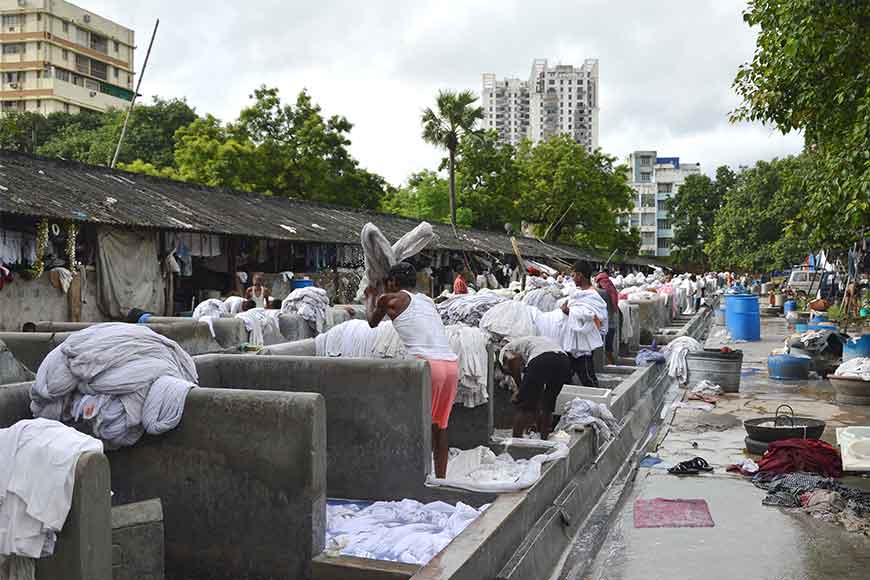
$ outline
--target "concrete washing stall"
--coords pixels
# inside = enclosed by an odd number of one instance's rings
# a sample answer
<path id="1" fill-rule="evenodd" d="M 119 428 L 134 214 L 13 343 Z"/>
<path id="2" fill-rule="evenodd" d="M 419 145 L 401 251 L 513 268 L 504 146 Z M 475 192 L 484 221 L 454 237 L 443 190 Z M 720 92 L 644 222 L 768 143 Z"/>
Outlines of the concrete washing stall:
<path id="1" fill-rule="evenodd" d="M 131 570 L 141 563 L 141 549 L 161 554 L 153 536 L 143 536 L 137 525 L 163 517 L 166 577 L 170 579 L 309 578 L 312 557 L 323 550 L 326 494 L 326 412 L 323 398 L 319 394 L 198 388 L 189 393 L 182 423 L 174 430 L 158 437 L 146 436 L 132 447 L 82 456 L 77 465 L 72 508 L 53 557 L 38 562 L 37 580 L 103 580 L 147 577 L 142 570 Z M 0 387 L 0 427 L 5 427 L 29 417 L 29 383 Z M 159 511 L 152 501 L 132 509 L 112 510 L 111 504 L 118 506 L 158 498 L 163 506 Z"/>

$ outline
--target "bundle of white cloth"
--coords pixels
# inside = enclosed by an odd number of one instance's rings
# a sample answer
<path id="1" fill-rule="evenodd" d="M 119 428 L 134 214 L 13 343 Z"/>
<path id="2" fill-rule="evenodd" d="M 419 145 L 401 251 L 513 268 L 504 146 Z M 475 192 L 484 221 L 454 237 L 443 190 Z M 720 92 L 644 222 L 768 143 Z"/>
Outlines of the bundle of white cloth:
<path id="1" fill-rule="evenodd" d="M 633 319 L 629 302 L 621 301 L 617 304 L 621 314 L 620 341 L 624 344 L 628 344 L 633 337 Z"/>
<path id="2" fill-rule="evenodd" d="M 461 325 L 448 325 L 446 330 L 450 347 L 458 355 L 459 373 L 459 383 L 455 403 L 470 408 L 485 404 L 489 398 L 487 386 L 488 374 L 487 335 L 478 328 Z"/>
<path id="3" fill-rule="evenodd" d="M 566 341 L 562 347 L 571 355 L 588 354 L 604 345 L 603 338 L 606 334 L 608 326 L 607 304 L 595 289 L 589 288 L 585 290 L 576 290 L 568 299 L 569 314 L 567 318 L 565 335 Z M 599 321 L 600 326 L 596 325 L 595 318 Z"/>
<path id="4" fill-rule="evenodd" d="M 70 510 L 75 477 L 75 468 L 80 456 L 88 452 L 103 453 L 103 446 L 100 441 L 55 421 L 39 418 L 17 422 L 8 429 L 0 429 L 0 545 L 0 576 L 15 580 L 35 577 L 34 559 L 51 556 L 54 552 L 56 535 L 62 530 Z"/>
<path id="5" fill-rule="evenodd" d="M 686 359 L 687 354 L 691 352 L 697 352 L 703 349 L 702 345 L 694 338 L 687 336 L 683 336 L 674 339 L 663 348 L 662 352 L 666 355 L 668 364 L 668 373 L 670 377 L 677 379 L 679 383 L 683 384 L 687 382 L 688 374 Z"/>
<path id="6" fill-rule="evenodd" d="M 843 362 L 837 369 L 834 374 L 835 377 L 855 378 L 870 382 L 870 358 L 858 357 Z"/>
<path id="7" fill-rule="evenodd" d="M 187 395 L 198 379 L 194 361 L 178 344 L 142 325 L 118 323 L 96 325 L 74 333 L 48 354 L 40 366 L 30 392 L 33 416 L 62 421 L 85 421 L 93 434 L 111 447 L 132 446 L 145 432 L 155 435 L 174 429 L 181 419 Z"/>
<path id="8" fill-rule="evenodd" d="M 457 294 L 436 306 L 445 325 L 461 323 L 471 326 L 478 326 L 483 315 L 490 309 L 500 303 L 509 300 L 504 296 L 491 290 L 482 290 L 474 294 Z"/>
<path id="9" fill-rule="evenodd" d="M 306 321 L 317 333 L 321 333 L 326 327 L 330 304 L 327 292 L 321 288 L 311 286 L 294 289 L 282 302 L 281 313 L 297 314 Z"/>
<path id="10" fill-rule="evenodd" d="M 229 311 L 225 302 L 219 299 L 207 299 L 196 306 L 191 317 L 197 321 L 207 317 L 212 318 L 220 318 L 229 316 Z"/>
<path id="11" fill-rule="evenodd" d="M 486 506 L 476 509 L 460 502 L 455 507 L 440 501 L 425 504 L 409 499 L 396 502 L 377 502 L 365 507 L 353 503 L 327 504 L 326 539 L 326 552 L 332 555 L 344 555 L 421 565 L 425 565 L 483 512 Z"/>
<path id="12" fill-rule="evenodd" d="M 537 308 L 543 312 L 548 312 L 556 309 L 559 305 L 559 301 L 563 298 L 562 287 L 555 285 L 549 285 L 545 287 L 533 289 L 526 292 L 522 295 L 521 299 L 524 304 Z"/>
<path id="13" fill-rule="evenodd" d="M 408 356 L 403 343 L 389 320 L 384 320 L 376 328 L 371 328 L 366 320 L 349 320 L 330 329 L 326 332 L 315 337 L 316 356 L 355 358 L 373 358 L 390 359 L 395 358 L 402 359 Z"/>
<path id="14" fill-rule="evenodd" d="M 484 314 L 480 322 L 480 329 L 488 333 L 496 343 L 504 339 L 510 340 L 537 334 L 535 320 L 541 311 L 518 301 L 511 300 L 499 303 Z"/>
<path id="15" fill-rule="evenodd" d="M 281 335 L 278 317 L 282 312 L 274 309 L 254 308 L 234 315 L 236 318 L 241 319 L 244 323 L 249 336 L 248 342 L 252 345 L 257 346 L 261 346 L 279 343 L 283 341 L 283 336 Z"/>
<path id="16" fill-rule="evenodd" d="M 242 311 L 242 306 L 244 302 L 244 298 L 237 296 L 230 296 L 223 300 L 224 306 L 227 312 L 231 317 L 237 314 Z"/>
<path id="17" fill-rule="evenodd" d="M 564 404 L 560 420 L 554 431 L 568 431 L 581 429 L 591 424 L 597 433 L 599 445 L 613 438 L 619 429 L 619 424 L 610 410 L 606 405 L 579 398 L 576 398 Z"/>
<path id="18" fill-rule="evenodd" d="M 383 294 L 385 280 L 391 266 L 417 254 L 437 238 L 430 224 L 424 221 L 403 236 L 391 246 L 381 231 L 373 223 L 366 223 L 361 232 L 361 243 L 363 250 L 365 267 L 357 293 L 356 300 L 361 302 L 365 301 L 367 308 L 372 309 L 375 295 L 366 298 L 365 293 L 366 289 L 371 286 L 377 289 L 376 295 Z"/>

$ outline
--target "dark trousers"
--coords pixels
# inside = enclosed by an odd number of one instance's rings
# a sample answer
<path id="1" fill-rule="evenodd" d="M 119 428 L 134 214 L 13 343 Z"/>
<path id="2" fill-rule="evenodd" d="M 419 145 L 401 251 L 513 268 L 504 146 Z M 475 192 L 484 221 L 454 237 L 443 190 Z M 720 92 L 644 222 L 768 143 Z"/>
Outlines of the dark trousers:
<path id="1" fill-rule="evenodd" d="M 591 387 L 599 387 L 599 383 L 595 373 L 593 358 L 591 354 L 583 356 L 575 357 L 571 357 L 572 365 L 572 373 L 577 375 L 580 385 Z"/>

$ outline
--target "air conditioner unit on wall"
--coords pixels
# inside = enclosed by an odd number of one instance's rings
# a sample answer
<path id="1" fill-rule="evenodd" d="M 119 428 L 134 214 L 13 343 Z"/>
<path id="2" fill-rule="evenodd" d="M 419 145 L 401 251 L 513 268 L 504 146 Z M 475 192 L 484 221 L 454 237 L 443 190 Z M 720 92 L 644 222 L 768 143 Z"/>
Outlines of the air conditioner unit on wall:
<path id="1" fill-rule="evenodd" d="M 19 87 L 19 83 L 15 82 L 9 84 L 10 88 L 14 89 L 18 89 Z"/>
<path id="2" fill-rule="evenodd" d="M 89 14 L 85 14 L 84 16 L 83 14 L 83 21 L 86 23 L 90 23 L 91 19 L 91 17 Z"/>
<path id="3" fill-rule="evenodd" d="M 21 6 L 26 6 L 27 4 L 27 0 L 18 0 L 18 5 Z"/>

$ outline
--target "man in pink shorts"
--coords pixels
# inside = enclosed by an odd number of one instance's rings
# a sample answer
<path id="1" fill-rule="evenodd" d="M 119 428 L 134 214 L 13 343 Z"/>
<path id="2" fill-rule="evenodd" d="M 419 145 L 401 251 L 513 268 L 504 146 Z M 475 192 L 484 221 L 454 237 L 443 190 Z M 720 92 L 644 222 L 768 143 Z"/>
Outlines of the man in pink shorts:
<path id="1" fill-rule="evenodd" d="M 450 413 L 457 393 L 458 381 L 458 357 L 450 348 L 444 325 L 432 299 L 416 291 L 416 271 L 412 264 L 401 262 L 391 267 L 385 284 L 386 292 L 377 298 L 375 309 L 368 314 L 368 322 L 373 329 L 388 315 L 394 327 L 409 354 L 428 361 L 430 368 L 432 384 L 432 443 L 436 477 L 443 479 L 446 475 L 448 456 L 448 441 L 447 430 Z M 371 287 L 366 290 L 367 297 L 377 291 Z"/>

